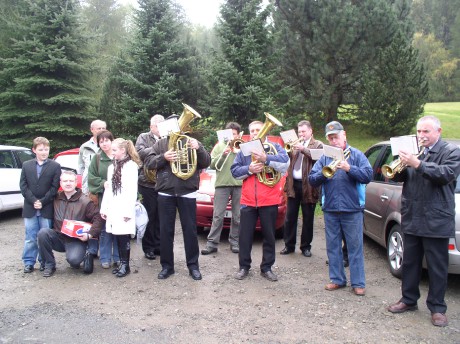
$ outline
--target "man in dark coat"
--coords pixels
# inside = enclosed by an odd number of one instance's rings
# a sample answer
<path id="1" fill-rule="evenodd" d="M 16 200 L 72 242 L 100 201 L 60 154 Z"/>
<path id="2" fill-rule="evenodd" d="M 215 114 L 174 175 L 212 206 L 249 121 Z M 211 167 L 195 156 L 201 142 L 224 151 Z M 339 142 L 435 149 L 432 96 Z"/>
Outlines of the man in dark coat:
<path id="1" fill-rule="evenodd" d="M 401 202 L 402 228 L 404 235 L 404 250 L 402 286 L 402 298 L 396 303 L 388 307 L 388 311 L 395 313 L 401 313 L 417 309 L 417 301 L 420 297 L 419 284 L 421 276 L 423 259 L 425 255 L 429 276 L 429 291 L 426 303 L 432 315 L 432 324 L 436 326 L 447 326 L 448 322 L 446 314 L 447 307 L 444 298 L 447 285 L 448 267 L 449 259 L 448 250 L 449 238 L 453 237 L 455 232 L 455 202 L 454 195 L 457 177 L 460 172 L 460 148 L 441 140 L 441 125 L 439 119 L 433 116 L 424 116 L 417 122 L 417 135 L 424 154 L 418 157 L 405 151 L 400 150 L 399 155 L 403 164 L 408 167 L 392 179 L 398 182 L 404 182 Z"/>

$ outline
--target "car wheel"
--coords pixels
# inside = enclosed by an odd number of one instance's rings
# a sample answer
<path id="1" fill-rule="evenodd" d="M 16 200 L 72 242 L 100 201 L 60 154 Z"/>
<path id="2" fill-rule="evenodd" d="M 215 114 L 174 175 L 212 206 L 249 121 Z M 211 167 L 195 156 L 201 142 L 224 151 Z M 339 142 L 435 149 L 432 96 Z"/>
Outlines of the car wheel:
<path id="1" fill-rule="evenodd" d="M 389 265 L 390 271 L 395 277 L 400 278 L 402 277 L 403 251 L 404 253 L 404 236 L 401 230 L 400 225 L 394 225 L 391 230 L 388 238 L 387 247 L 387 258 Z"/>
<path id="2" fill-rule="evenodd" d="M 278 239 L 283 239 L 284 235 L 284 224 L 283 226 L 275 230 L 275 238 Z"/>

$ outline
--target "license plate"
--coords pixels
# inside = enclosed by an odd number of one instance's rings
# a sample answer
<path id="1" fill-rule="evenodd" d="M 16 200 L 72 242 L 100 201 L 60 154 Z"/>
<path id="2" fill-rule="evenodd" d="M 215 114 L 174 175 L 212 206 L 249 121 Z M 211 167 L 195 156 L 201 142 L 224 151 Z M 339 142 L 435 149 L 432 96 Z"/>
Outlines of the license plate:
<path id="1" fill-rule="evenodd" d="M 224 217 L 227 218 L 231 218 L 232 216 L 232 211 L 228 210 L 226 210 L 224 214 Z"/>

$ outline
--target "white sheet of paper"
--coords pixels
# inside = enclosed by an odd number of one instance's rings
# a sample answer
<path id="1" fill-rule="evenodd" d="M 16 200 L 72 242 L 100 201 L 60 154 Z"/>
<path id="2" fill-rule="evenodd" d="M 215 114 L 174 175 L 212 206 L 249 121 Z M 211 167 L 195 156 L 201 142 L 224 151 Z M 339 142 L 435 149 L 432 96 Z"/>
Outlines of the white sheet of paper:
<path id="1" fill-rule="evenodd" d="M 343 151 L 341 148 L 338 148 L 333 146 L 327 145 L 323 145 L 324 154 L 325 156 L 333 158 L 335 160 L 341 159 L 340 160 L 340 161 L 344 160 L 344 156 Z"/>
<path id="2" fill-rule="evenodd" d="M 322 155 L 324 155 L 324 149 L 320 148 L 322 149 L 310 149 L 310 152 L 312 160 L 319 160 Z"/>
<path id="3" fill-rule="evenodd" d="M 284 142 L 285 143 L 295 142 L 298 138 L 296 131 L 293 129 L 285 131 L 279 133 L 282 139 Z"/>
<path id="4" fill-rule="evenodd" d="M 399 151 L 402 150 L 407 151 L 415 155 L 418 154 L 418 144 L 416 135 L 407 135 L 405 136 L 391 137 L 390 140 L 392 152 L 393 157 L 394 156 L 399 155 Z"/>
<path id="5" fill-rule="evenodd" d="M 176 118 L 172 118 L 158 123 L 157 125 L 160 137 L 164 137 L 168 136 L 171 132 L 180 132 L 180 129 L 178 123 L 178 119 Z"/>
<path id="6" fill-rule="evenodd" d="M 253 151 L 257 151 L 261 152 L 265 150 L 264 149 L 262 143 L 260 139 L 257 140 L 249 141 L 245 143 L 240 144 L 240 146 L 239 146 L 244 156 L 249 156 L 251 155 Z"/>
<path id="7" fill-rule="evenodd" d="M 226 129 L 224 130 L 218 130 L 217 132 L 218 140 L 221 144 L 222 142 L 226 143 L 232 140 L 233 138 L 233 130 L 231 129 Z"/>

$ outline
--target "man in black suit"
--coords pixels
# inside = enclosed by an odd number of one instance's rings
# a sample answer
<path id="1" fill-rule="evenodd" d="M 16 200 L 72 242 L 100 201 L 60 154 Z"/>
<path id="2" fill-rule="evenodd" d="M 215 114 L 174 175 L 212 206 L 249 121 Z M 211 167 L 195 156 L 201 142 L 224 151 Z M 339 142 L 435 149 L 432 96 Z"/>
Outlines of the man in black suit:
<path id="1" fill-rule="evenodd" d="M 20 189 L 24 199 L 24 205 L 22 213 L 25 225 L 25 240 L 23 253 L 22 257 L 24 265 L 24 273 L 30 273 L 34 271 L 34 266 L 36 262 L 38 254 L 38 249 L 37 236 L 40 228 L 51 228 L 53 217 L 53 201 L 59 187 L 59 180 L 61 172 L 61 168 L 59 164 L 53 160 L 49 159 L 50 143 L 45 137 L 38 137 L 33 140 L 33 146 L 32 150 L 35 154 L 36 158 L 28 161 L 23 164 L 20 180 Z M 40 271 L 44 271 L 44 265 L 38 256 L 40 263 Z"/>

